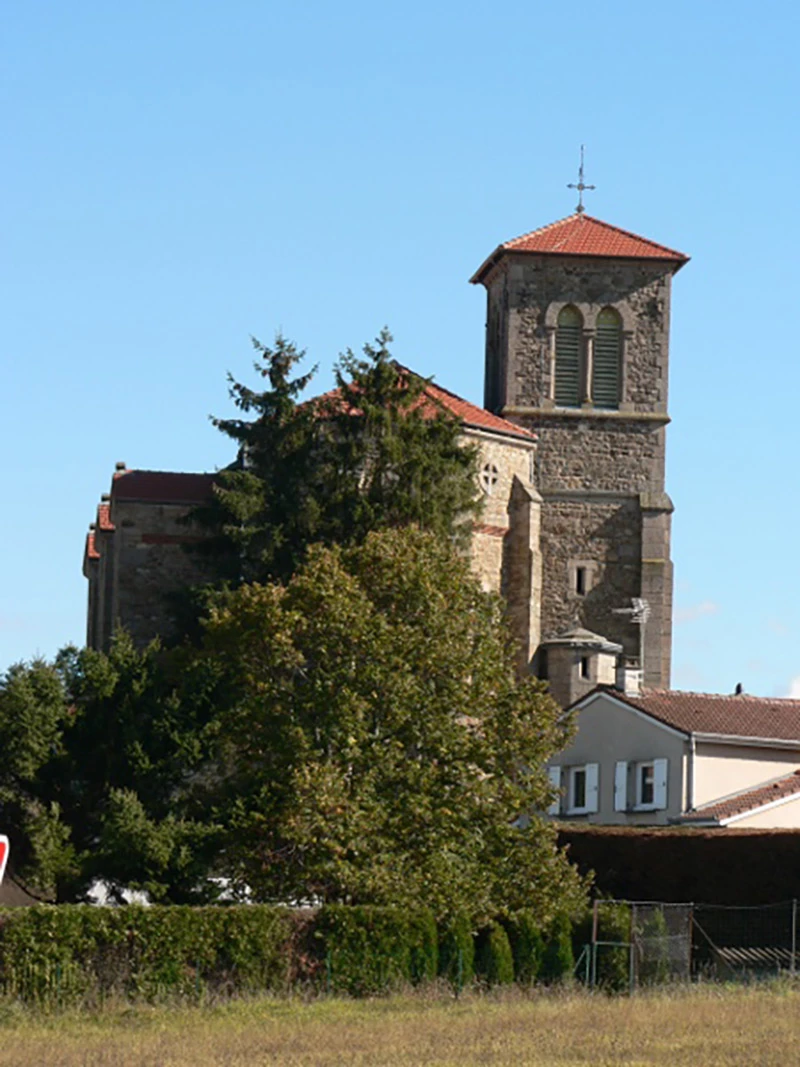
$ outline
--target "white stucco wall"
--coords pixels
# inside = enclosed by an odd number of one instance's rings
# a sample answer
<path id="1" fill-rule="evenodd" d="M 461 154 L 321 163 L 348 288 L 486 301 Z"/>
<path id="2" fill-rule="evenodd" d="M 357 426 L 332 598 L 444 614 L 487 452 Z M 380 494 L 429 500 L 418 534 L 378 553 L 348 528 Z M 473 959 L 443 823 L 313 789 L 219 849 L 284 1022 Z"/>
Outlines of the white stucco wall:
<path id="1" fill-rule="evenodd" d="M 775 778 L 792 773 L 800 767 L 800 750 L 790 748 L 782 749 L 703 742 L 698 741 L 696 746 L 694 786 L 694 805 L 699 806 L 761 784 Z"/>
<path id="2" fill-rule="evenodd" d="M 549 764 L 562 766 L 562 782 L 566 783 L 569 767 L 592 763 L 599 763 L 599 809 L 597 813 L 577 816 L 568 815 L 563 808 L 561 817 L 589 823 L 645 825 L 663 824 L 682 813 L 684 796 L 685 760 L 689 745 L 683 736 L 660 725 L 655 721 L 621 704 L 605 694 L 597 694 L 578 714 L 576 735 L 572 743 Z M 614 783 L 616 762 L 624 760 L 632 764 L 649 761 L 665 757 L 668 761 L 667 808 L 659 811 L 614 812 Z"/>

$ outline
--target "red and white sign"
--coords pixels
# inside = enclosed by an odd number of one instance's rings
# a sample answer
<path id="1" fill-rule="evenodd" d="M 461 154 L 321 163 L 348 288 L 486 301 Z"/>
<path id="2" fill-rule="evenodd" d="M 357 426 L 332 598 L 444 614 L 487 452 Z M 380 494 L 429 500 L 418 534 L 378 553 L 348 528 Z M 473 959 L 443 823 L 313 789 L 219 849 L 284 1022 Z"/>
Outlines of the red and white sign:
<path id="1" fill-rule="evenodd" d="M 3 879 L 8 859 L 10 849 L 9 838 L 5 835 L 0 835 L 0 884 L 2 884 Z"/>

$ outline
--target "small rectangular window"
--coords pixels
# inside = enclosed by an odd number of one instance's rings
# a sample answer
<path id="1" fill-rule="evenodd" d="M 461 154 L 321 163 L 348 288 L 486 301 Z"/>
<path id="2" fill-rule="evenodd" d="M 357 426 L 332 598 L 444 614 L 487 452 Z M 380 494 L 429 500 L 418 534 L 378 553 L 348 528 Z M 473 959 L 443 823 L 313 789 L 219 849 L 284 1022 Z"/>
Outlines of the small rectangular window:
<path id="1" fill-rule="evenodd" d="M 651 806 L 654 802 L 654 788 L 655 782 L 654 767 L 652 763 L 639 764 L 638 803 L 643 806 Z"/>
<path id="2" fill-rule="evenodd" d="M 599 764 L 594 762 L 569 768 L 567 795 L 567 814 L 588 814 L 597 812 L 599 803 Z"/>
<path id="3" fill-rule="evenodd" d="M 582 679 L 590 680 L 590 659 L 587 655 L 580 658 L 580 675 Z"/>
<path id="4" fill-rule="evenodd" d="M 575 591 L 580 596 L 584 596 L 586 593 L 586 567 L 580 566 L 575 569 Z"/>
<path id="5" fill-rule="evenodd" d="M 586 773 L 585 768 L 577 768 L 573 771 L 572 780 L 572 807 L 576 809 L 584 809 L 586 806 Z"/>

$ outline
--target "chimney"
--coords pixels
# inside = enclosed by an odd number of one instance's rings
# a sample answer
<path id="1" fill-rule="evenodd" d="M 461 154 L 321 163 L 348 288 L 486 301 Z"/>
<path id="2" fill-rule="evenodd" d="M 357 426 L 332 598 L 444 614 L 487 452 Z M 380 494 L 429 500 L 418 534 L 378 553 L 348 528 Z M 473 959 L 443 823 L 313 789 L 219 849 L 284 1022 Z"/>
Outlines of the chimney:
<path id="1" fill-rule="evenodd" d="M 117 461 L 115 465 L 115 470 L 119 472 L 127 470 L 125 461 Z"/>
<path id="2" fill-rule="evenodd" d="M 637 660 L 624 660 L 620 657 L 616 673 L 616 688 L 621 691 L 627 696 L 636 696 L 641 695 L 643 679 L 643 672 Z"/>

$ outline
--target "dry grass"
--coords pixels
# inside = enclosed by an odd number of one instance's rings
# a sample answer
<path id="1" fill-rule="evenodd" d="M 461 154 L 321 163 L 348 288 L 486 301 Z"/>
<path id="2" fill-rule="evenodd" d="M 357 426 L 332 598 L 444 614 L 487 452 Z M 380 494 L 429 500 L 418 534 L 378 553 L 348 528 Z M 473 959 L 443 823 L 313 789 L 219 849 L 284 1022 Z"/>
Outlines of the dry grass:
<path id="1" fill-rule="evenodd" d="M 310 1003 L 263 999 L 202 1008 L 112 1008 L 95 1015 L 71 1013 L 37 1017 L 6 1009 L 0 1036 L 0 1064 L 76 1067 L 200 1067 L 209 1063 L 237 1067 L 279 1064 L 289 1067 L 327 1067 L 344 1064 L 396 1067 L 490 1065 L 632 1065 L 785 1067 L 800 1062 L 800 991 L 778 985 L 751 989 L 706 988 L 625 998 L 577 995 L 510 995 L 501 998 L 469 996 L 456 1001 L 444 997 L 412 996 L 370 1001 L 321 1000 Z"/>

